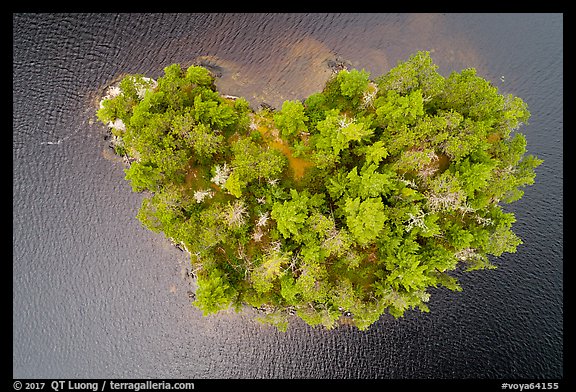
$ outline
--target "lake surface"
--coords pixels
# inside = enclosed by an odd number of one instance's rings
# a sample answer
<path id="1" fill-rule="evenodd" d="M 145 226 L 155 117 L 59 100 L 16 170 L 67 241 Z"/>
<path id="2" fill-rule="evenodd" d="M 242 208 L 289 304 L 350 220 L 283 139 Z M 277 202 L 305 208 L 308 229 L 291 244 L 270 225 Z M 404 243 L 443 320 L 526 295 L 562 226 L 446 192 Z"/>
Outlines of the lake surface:
<path id="1" fill-rule="evenodd" d="M 29 378 L 519 378 L 563 378 L 563 14 L 506 14 L 13 14 L 13 378 Z M 220 67 L 219 89 L 222 93 L 245 96 L 256 109 L 262 101 L 277 107 L 286 99 L 301 99 L 320 89 L 330 73 L 327 63 L 340 59 L 377 77 L 417 50 L 429 50 L 442 75 L 471 66 L 505 93 L 512 93 L 526 101 L 532 114 L 529 124 L 519 130 L 526 135 L 529 152 L 545 160 L 537 171 L 536 185 L 526 188 L 524 198 L 507 208 L 516 214 L 515 232 L 525 241 L 516 252 L 492 260 L 500 268 L 460 275 L 463 292 L 455 293 L 440 289 L 431 291 L 430 314 L 410 311 L 399 321 L 386 314 L 366 332 L 346 327 L 331 331 L 312 328 L 295 319 L 285 334 L 257 323 L 247 314 L 228 313 L 207 317 L 190 305 L 188 281 L 184 278 L 189 259 L 160 235 L 145 230 L 135 217 L 143 196 L 132 192 L 124 178 L 123 167 L 110 153 L 103 126 L 95 121 L 95 108 L 104 89 L 126 73 L 142 73 L 152 77 L 160 76 L 164 67 L 176 62 L 187 66 L 197 60 Z"/>

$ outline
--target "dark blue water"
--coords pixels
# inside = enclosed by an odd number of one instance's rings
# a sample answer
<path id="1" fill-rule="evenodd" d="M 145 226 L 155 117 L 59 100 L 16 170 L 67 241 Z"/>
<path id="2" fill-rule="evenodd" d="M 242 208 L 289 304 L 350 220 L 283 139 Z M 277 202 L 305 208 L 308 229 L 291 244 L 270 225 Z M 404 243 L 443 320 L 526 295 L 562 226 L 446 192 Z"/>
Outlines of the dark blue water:
<path id="1" fill-rule="evenodd" d="M 525 378 L 542 379 L 563 377 L 563 18 L 562 14 L 206 14 L 13 14 L 13 378 Z M 143 195 L 132 193 L 121 164 L 113 159 L 94 113 L 104 88 L 126 73 L 144 73 L 155 78 L 162 74 L 162 68 L 177 61 L 186 65 L 198 60 L 221 66 L 220 91 L 247 97 L 255 108 L 261 101 L 277 106 L 285 99 L 303 98 L 321 88 L 329 74 L 326 61 L 343 59 L 378 76 L 418 50 L 430 50 L 443 75 L 471 66 L 505 92 L 525 99 L 533 116 L 521 130 L 527 137 L 529 152 L 545 160 L 537 170 L 536 184 L 526 189 L 524 198 L 508 207 L 516 214 L 515 232 L 524 240 L 517 252 L 492 260 L 500 268 L 461 275 L 463 293 L 437 289 L 431 291 L 430 313 L 409 312 L 399 321 L 387 314 L 365 333 L 346 327 L 332 331 L 316 330 L 295 319 L 286 334 L 254 322 L 250 315 L 227 313 L 205 318 L 189 304 L 186 257 L 160 235 L 148 232 L 135 218 Z"/>

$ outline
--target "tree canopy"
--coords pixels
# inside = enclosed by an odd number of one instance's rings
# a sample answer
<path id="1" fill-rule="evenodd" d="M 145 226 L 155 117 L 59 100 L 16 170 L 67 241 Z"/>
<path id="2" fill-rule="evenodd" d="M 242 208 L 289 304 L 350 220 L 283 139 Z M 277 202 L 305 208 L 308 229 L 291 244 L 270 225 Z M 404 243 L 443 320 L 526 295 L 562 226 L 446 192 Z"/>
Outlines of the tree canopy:
<path id="1" fill-rule="evenodd" d="M 413 307 L 427 312 L 431 288 L 440 286 L 457 291 L 461 289 L 451 272 L 462 266 L 467 270 L 495 268 L 493 258 L 515 250 L 523 241 L 511 230 L 516 216 L 502 207 L 523 197 L 523 188 L 535 182 L 535 169 L 543 161 L 526 153 L 526 137 L 516 131 L 531 117 L 521 98 L 502 94 L 472 68 L 440 76 L 428 52 L 418 52 L 386 73 L 372 80 L 367 70 L 341 70 L 328 80 L 324 89 L 302 101 L 286 101 L 278 111 L 265 108 L 254 112 L 246 100 L 218 94 L 211 72 L 197 64 L 184 69 L 178 64 L 169 65 L 158 80 L 130 74 L 108 91 L 96 116 L 111 129 L 115 151 L 126 159 L 126 177 L 135 192 L 146 192 L 137 217 L 147 229 L 163 233 L 188 251 L 198 286 L 194 303 L 206 316 L 230 308 L 252 307 L 260 310 L 259 320 L 285 331 L 291 317 L 299 317 L 310 325 L 331 329 L 343 322 L 365 330 L 387 312 L 397 318 Z"/>

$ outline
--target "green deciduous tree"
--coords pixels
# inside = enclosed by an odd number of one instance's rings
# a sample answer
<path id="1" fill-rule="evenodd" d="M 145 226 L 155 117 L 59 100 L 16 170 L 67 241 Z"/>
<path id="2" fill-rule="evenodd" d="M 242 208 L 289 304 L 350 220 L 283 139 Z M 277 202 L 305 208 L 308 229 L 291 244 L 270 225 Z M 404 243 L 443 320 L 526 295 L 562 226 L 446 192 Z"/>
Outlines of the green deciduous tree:
<path id="1" fill-rule="evenodd" d="M 198 287 L 196 294 L 196 299 L 193 303 L 200 309 L 201 309 L 204 315 L 212 314 L 229 307 L 234 300 L 237 294 L 236 290 L 232 287 L 224 274 L 216 269 L 204 274 L 200 274 L 197 279 Z"/>
<path id="2" fill-rule="evenodd" d="M 290 140 L 300 132 L 307 132 L 308 129 L 306 123 L 308 119 L 305 113 L 304 106 L 300 101 L 285 101 L 282 106 L 282 110 L 274 115 L 274 122 L 281 132 L 282 137 L 287 140 Z"/>
<path id="3" fill-rule="evenodd" d="M 284 238 L 298 237 L 300 231 L 303 227 L 307 217 L 309 197 L 305 194 L 299 193 L 294 189 L 291 190 L 291 200 L 282 203 L 278 202 L 274 203 L 271 214 L 272 219 L 276 221 L 278 229 Z"/>
<path id="4" fill-rule="evenodd" d="M 345 203 L 344 209 L 347 225 L 350 232 L 355 238 L 359 245 L 364 246 L 375 240 L 379 233 L 383 228 L 387 218 L 384 206 L 380 198 L 371 198 L 361 201 L 360 196 L 353 199 L 347 199 Z"/>
<path id="5" fill-rule="evenodd" d="M 339 84 L 342 95 L 352 100 L 357 105 L 364 92 L 367 88 L 369 83 L 369 72 L 362 70 L 351 69 L 353 70 L 343 70 L 338 73 L 336 77 L 336 80 Z"/>
<path id="6" fill-rule="evenodd" d="M 393 90 L 401 94 L 406 94 L 416 90 L 421 90 L 424 97 L 429 100 L 440 95 L 444 88 L 445 81 L 444 77 L 437 72 L 437 67 L 433 62 L 430 56 L 430 52 L 420 51 L 413 55 L 406 62 L 401 62 L 387 73 L 377 78 L 378 87 L 381 92 Z"/>

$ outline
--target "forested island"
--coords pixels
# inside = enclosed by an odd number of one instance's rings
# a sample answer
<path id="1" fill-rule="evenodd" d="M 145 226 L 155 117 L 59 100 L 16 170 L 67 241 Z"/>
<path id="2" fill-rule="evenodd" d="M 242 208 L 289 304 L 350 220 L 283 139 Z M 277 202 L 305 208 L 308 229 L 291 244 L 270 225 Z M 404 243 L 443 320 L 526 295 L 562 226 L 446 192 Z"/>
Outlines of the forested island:
<path id="1" fill-rule="evenodd" d="M 383 75 L 373 78 L 366 70 L 346 69 L 335 71 L 322 90 L 301 101 L 286 100 L 278 110 L 267 106 L 254 111 L 245 98 L 219 94 L 213 73 L 198 64 L 184 69 L 178 64 L 169 65 L 156 81 L 141 75 L 126 75 L 102 100 L 96 116 L 111 129 L 113 148 L 126 161 L 126 177 L 135 192 L 146 193 L 137 217 L 147 229 L 163 234 L 188 252 L 198 288 L 193 303 L 206 315 L 230 308 L 240 310 L 247 306 L 261 310 L 257 319 L 285 331 L 291 317 L 299 317 L 309 325 L 333 328 L 343 323 L 365 330 L 386 312 L 397 318 L 413 307 L 428 312 L 429 289 L 441 286 L 456 291 L 462 290 L 450 271 L 496 268 L 489 259 L 515 250 L 523 241 L 511 230 L 516 217 L 501 206 L 522 198 L 524 186 L 534 183 L 536 167 L 543 161 L 526 153 L 526 138 L 516 130 L 531 117 L 526 104 L 518 97 L 502 94 L 471 67 L 445 77 L 439 74 L 428 52 L 418 52 Z"/>

